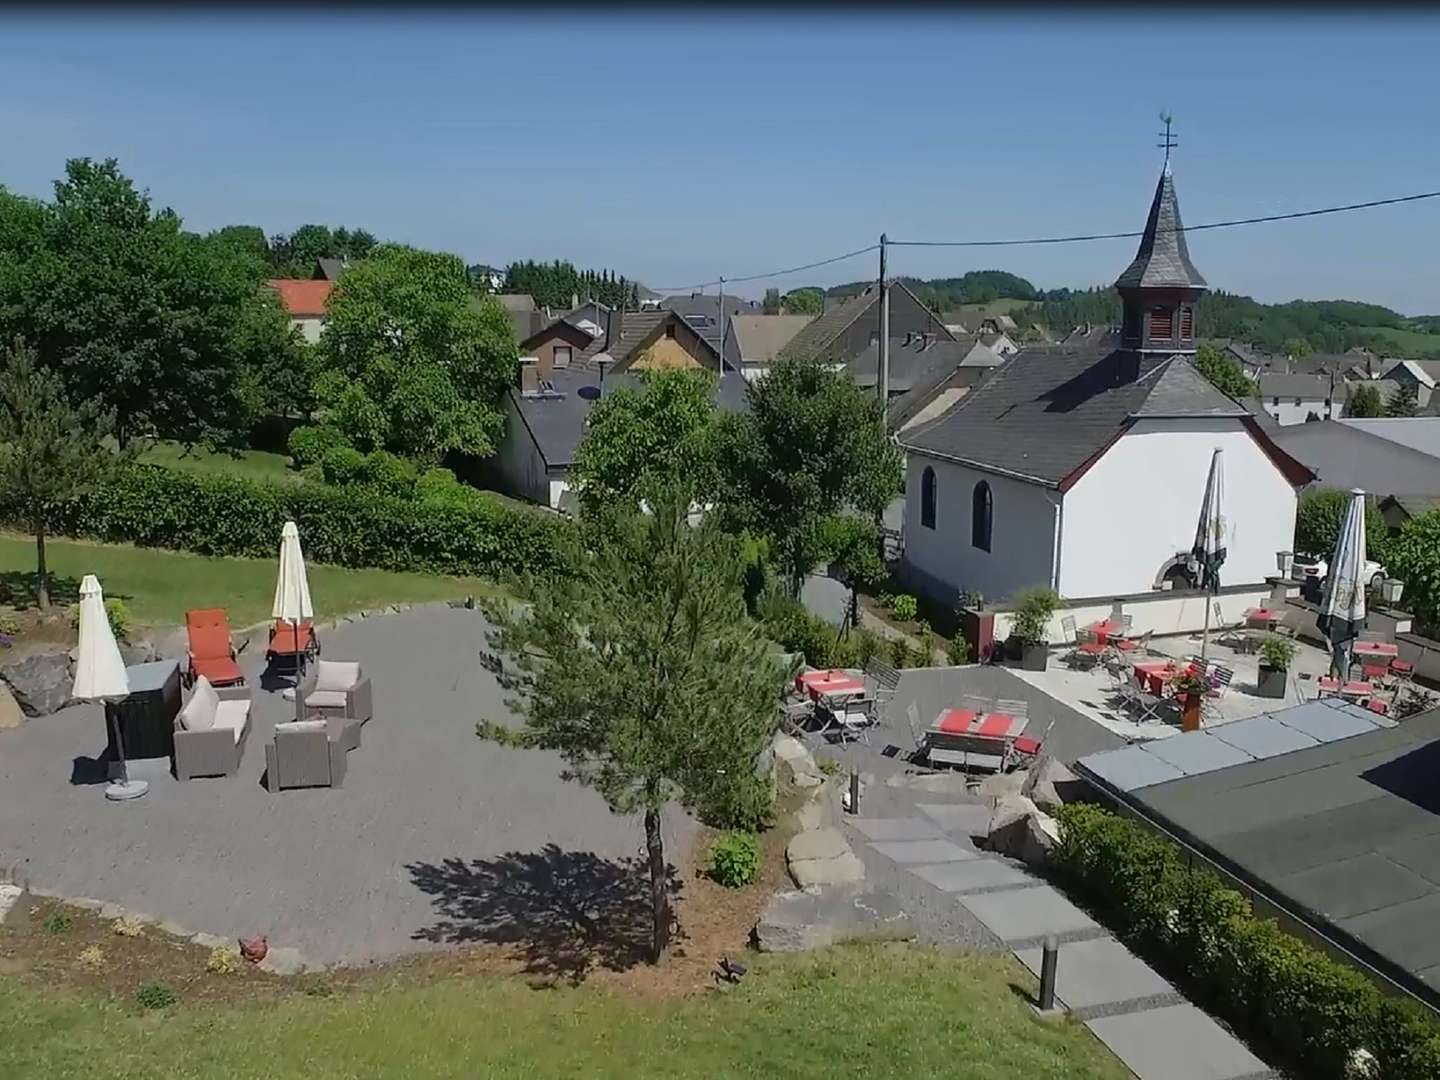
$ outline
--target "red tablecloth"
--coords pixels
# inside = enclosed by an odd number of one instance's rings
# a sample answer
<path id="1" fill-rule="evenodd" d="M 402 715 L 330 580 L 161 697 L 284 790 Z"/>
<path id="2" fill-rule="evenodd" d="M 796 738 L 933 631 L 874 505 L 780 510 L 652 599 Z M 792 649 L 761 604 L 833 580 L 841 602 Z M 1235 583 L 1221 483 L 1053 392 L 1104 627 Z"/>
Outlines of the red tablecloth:
<path id="1" fill-rule="evenodd" d="M 847 676 L 829 680 L 818 680 L 810 683 L 808 690 L 811 696 L 818 699 L 852 695 L 863 693 L 865 686 L 864 679 Z"/>
<path id="2" fill-rule="evenodd" d="M 936 730 L 950 734 L 966 734 L 979 715 L 975 710 L 950 708 L 942 711 L 937 719 Z"/>
<path id="3" fill-rule="evenodd" d="M 1398 657 L 1398 645 L 1393 643 L 1358 641 L 1353 645 L 1353 652 L 1358 656 L 1370 656 L 1392 658 Z"/>
<path id="4" fill-rule="evenodd" d="M 1095 636 L 1096 641 L 1100 644 L 1107 644 L 1110 638 L 1124 633 L 1124 624 L 1107 619 L 1091 624 L 1088 628 Z"/>
<path id="5" fill-rule="evenodd" d="M 1340 688 L 1339 692 L 1341 696 L 1367 696 L 1373 693 L 1373 686 L 1370 682 L 1351 681 L 1346 683 Z"/>
<path id="6" fill-rule="evenodd" d="M 1156 662 L 1137 663 L 1134 667 L 1137 684 L 1157 696 L 1161 694 L 1165 685 L 1180 673 L 1180 669 L 1171 662 L 1155 661 Z"/>
<path id="7" fill-rule="evenodd" d="M 1279 611 L 1261 608 L 1247 610 L 1246 615 L 1247 622 L 1254 624 L 1261 624 L 1269 626 L 1279 621 L 1283 617 Z"/>

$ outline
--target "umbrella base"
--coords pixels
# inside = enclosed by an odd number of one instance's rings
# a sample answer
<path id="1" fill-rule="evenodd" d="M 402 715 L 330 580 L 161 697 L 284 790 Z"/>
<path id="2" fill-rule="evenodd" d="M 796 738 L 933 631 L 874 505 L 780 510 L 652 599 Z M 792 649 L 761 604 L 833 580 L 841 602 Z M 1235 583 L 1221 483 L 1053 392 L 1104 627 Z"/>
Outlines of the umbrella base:
<path id="1" fill-rule="evenodd" d="M 124 779 L 114 781 L 106 787 L 105 795 L 108 800 L 115 801 L 123 801 L 132 800 L 143 796 L 148 792 L 149 786 L 147 781 L 135 779 Z"/>

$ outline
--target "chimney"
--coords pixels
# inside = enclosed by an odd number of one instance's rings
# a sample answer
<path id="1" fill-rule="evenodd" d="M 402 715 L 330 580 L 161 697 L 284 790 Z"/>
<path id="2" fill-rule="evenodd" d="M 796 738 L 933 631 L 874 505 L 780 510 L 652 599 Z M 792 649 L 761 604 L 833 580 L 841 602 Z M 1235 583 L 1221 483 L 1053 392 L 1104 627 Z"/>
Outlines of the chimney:
<path id="1" fill-rule="evenodd" d="M 522 357 L 519 362 L 520 366 L 520 389 L 523 397 L 537 397 L 540 392 L 538 362 L 537 357 Z"/>
<path id="2" fill-rule="evenodd" d="M 571 310 L 574 310 L 580 306 L 578 292 L 572 292 L 572 297 Z"/>
<path id="3" fill-rule="evenodd" d="M 608 352 L 611 347 L 618 341 L 622 334 L 624 313 L 623 308 L 611 308 L 607 313 L 606 317 L 604 350 Z"/>

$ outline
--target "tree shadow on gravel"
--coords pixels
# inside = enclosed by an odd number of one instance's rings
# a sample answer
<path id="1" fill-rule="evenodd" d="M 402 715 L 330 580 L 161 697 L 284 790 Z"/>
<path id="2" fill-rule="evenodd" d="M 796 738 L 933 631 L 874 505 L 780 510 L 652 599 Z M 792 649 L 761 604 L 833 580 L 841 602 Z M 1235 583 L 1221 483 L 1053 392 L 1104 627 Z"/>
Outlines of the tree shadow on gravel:
<path id="1" fill-rule="evenodd" d="M 444 859 L 442 863 L 416 863 L 406 866 L 416 887 L 430 896 L 442 920 L 413 934 L 416 939 L 445 944 L 485 943 L 516 946 L 524 959 L 527 973 L 579 983 L 594 968 L 622 971 L 649 961 L 652 934 L 648 866 L 643 858 L 607 859 L 590 852 L 564 851 L 552 843 L 536 853 L 511 852 L 491 860 Z M 667 886 L 673 903 L 681 888 L 675 867 L 667 866 Z"/>

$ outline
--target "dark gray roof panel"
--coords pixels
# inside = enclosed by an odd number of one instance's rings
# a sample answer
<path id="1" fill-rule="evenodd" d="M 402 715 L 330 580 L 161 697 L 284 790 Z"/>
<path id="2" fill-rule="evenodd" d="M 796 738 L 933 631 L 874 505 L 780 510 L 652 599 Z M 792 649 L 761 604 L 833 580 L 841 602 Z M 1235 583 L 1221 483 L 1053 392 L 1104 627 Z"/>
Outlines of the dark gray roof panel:
<path id="1" fill-rule="evenodd" d="M 1264 715 L 1221 724 L 1207 730 L 1216 738 L 1236 748 L 1256 759 L 1266 758 L 1319 745 L 1318 740 L 1269 716 Z"/>
<path id="2" fill-rule="evenodd" d="M 1201 730 L 1152 741 L 1144 746 L 1145 751 L 1173 766 L 1185 775 L 1191 776 L 1254 760 L 1254 756 L 1214 736 L 1211 732 Z"/>
<path id="3" fill-rule="evenodd" d="M 1206 288 L 1206 282 L 1190 260 L 1173 179 L 1167 164 L 1158 183 L 1147 222 L 1136 257 L 1116 281 L 1116 288 Z"/>
<path id="4" fill-rule="evenodd" d="M 1150 753 L 1142 746 L 1131 746 L 1123 749 L 1107 751 L 1081 758 L 1077 764 L 1083 766 L 1083 771 L 1094 775 L 1119 792 L 1128 792 L 1182 777 L 1186 774 L 1177 767 Z"/>

